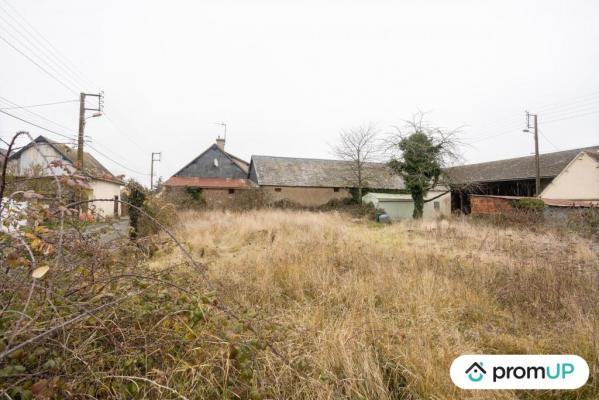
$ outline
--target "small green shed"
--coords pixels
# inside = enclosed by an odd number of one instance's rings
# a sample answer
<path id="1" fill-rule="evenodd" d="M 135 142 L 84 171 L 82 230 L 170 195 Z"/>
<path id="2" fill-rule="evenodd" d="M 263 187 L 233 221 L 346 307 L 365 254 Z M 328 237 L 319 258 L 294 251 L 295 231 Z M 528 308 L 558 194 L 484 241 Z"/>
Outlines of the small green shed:
<path id="1" fill-rule="evenodd" d="M 403 219 L 411 219 L 413 214 L 414 204 L 410 194 L 400 194 L 378 193 L 371 192 L 362 197 L 362 203 L 367 204 L 371 203 L 377 208 L 382 209 L 387 213 L 392 220 Z M 443 216 L 449 216 L 451 213 L 451 197 L 450 193 L 446 193 L 435 191 L 430 191 L 426 197 L 428 199 L 441 195 L 443 195 L 429 202 L 425 203 L 423 213 L 423 218 L 437 218 Z"/>

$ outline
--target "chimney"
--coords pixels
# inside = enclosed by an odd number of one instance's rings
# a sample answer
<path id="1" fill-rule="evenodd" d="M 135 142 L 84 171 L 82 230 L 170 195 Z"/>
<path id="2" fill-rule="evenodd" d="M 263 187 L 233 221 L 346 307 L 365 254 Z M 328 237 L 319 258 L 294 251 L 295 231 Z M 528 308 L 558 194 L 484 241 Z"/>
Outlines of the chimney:
<path id="1" fill-rule="evenodd" d="M 224 151 L 225 143 L 225 139 L 220 137 L 217 137 L 216 142 L 217 147 L 223 151 Z"/>

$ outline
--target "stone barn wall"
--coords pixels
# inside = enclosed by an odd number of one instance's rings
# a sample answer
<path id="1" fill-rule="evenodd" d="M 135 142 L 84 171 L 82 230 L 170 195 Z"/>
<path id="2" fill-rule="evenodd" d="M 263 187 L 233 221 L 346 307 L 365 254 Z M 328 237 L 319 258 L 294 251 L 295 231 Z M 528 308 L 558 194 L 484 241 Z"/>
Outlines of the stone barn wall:
<path id="1" fill-rule="evenodd" d="M 300 205 L 308 207 L 320 206 L 325 204 L 332 200 L 342 200 L 345 198 L 351 197 L 351 193 L 346 188 L 318 187 L 286 187 L 262 186 L 262 188 L 267 194 L 270 200 L 276 202 L 276 201 L 285 200 L 291 201 Z"/>

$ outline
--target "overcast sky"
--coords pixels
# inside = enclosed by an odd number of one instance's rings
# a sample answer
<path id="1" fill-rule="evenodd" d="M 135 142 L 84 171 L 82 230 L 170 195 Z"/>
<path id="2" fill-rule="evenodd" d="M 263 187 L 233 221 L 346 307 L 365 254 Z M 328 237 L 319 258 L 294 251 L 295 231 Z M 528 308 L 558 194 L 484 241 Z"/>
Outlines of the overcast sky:
<path id="1" fill-rule="evenodd" d="M 105 91 L 106 117 L 88 119 L 86 132 L 92 139 L 90 151 L 114 173 L 126 173 L 147 185 L 151 151 L 163 152 L 157 173 L 166 179 L 209 146 L 223 129 L 214 123 L 224 121 L 228 124 L 226 150 L 249 161 L 251 154 L 331 158 L 330 146 L 342 130 L 374 122 L 384 134 L 419 110 L 427 111 L 430 122 L 448 128 L 463 126 L 463 138 L 472 145 L 464 148 L 465 161 L 476 162 L 531 154 L 534 149 L 532 136 L 523 132 L 525 109 L 539 114 L 541 152 L 599 144 L 599 1 L 503 1 L 372 1 L 225 1 L 152 1 L 0 0 L 0 34 L 73 90 L 69 90 L 0 39 L 0 108 L 7 106 L 2 97 L 22 106 L 77 99 L 79 91 Z M 71 137 L 77 131 L 78 107 L 77 102 L 29 109 L 62 127 L 21 110 L 4 110 Z M 67 140 L 0 114 L 0 135 L 4 140 L 21 128 L 62 141 Z M 20 36 L 36 29 L 50 44 Z M 52 64 L 53 57 L 70 61 L 70 69 Z M 119 164 L 98 154 L 100 150 Z M 16 10 L 31 26 L 20 20 Z"/>

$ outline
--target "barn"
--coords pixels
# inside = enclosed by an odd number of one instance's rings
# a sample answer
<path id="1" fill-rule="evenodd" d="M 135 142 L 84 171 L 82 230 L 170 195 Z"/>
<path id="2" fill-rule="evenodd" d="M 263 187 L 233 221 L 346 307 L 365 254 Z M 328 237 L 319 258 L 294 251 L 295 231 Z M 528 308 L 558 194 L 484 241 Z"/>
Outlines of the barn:
<path id="1" fill-rule="evenodd" d="M 540 154 L 540 167 L 541 193 L 535 193 L 535 156 L 528 156 L 453 167 L 445 170 L 452 184 L 452 208 L 460 210 L 466 213 L 470 213 L 470 195 L 496 196 L 527 197 L 540 196 L 546 198 L 553 197 L 563 199 L 575 199 L 581 196 L 588 197 L 585 193 L 586 185 L 581 183 L 594 179 L 593 159 L 599 150 L 599 146 L 595 146 L 548 153 Z M 571 167 L 574 173 L 565 172 L 574 160 L 582 157 L 582 161 Z M 561 174 L 560 183 L 552 183 Z M 559 184 L 560 189 L 555 188 Z"/>
<path id="2" fill-rule="evenodd" d="M 339 160 L 264 156 L 252 156 L 249 168 L 249 179 L 265 191 L 273 201 L 286 200 L 304 206 L 318 206 L 323 205 L 333 200 L 341 200 L 352 196 L 351 189 L 355 187 L 355 179 L 351 162 Z M 380 163 L 368 163 L 365 167 L 368 171 L 368 178 L 366 186 L 369 191 L 400 191 L 405 189 L 403 181 L 400 177 L 394 174 L 386 164 Z"/>

